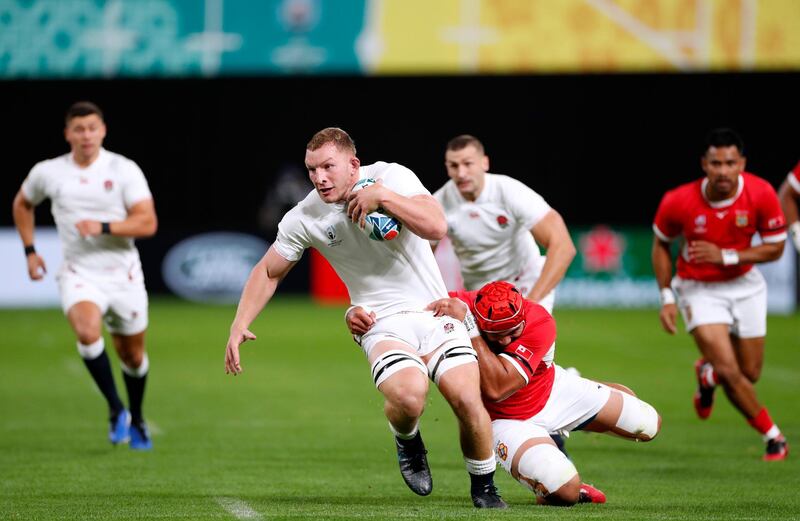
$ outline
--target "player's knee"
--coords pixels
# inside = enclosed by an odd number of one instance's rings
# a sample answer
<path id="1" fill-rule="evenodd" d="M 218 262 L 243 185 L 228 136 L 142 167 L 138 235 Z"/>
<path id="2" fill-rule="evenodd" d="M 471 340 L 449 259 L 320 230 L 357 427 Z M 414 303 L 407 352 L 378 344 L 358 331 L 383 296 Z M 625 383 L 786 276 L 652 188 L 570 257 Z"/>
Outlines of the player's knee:
<path id="1" fill-rule="evenodd" d="M 573 504 L 578 501 L 580 479 L 573 463 L 551 443 L 541 443 L 528 448 L 519 459 L 516 470 L 517 480 L 541 499 L 550 504 Z"/>
<path id="2" fill-rule="evenodd" d="M 557 506 L 572 506 L 578 503 L 580 496 L 580 490 L 581 482 L 579 474 L 575 474 L 571 479 L 557 490 L 544 498 L 545 502 L 550 505 Z"/>
<path id="3" fill-rule="evenodd" d="M 656 437 L 660 431 L 661 425 L 661 417 L 651 405 L 633 396 L 622 393 L 623 402 L 619 417 L 616 423 L 616 427 L 629 434 L 637 441 L 649 441 Z"/>
<path id="4" fill-rule="evenodd" d="M 761 367 L 752 366 L 750 367 L 742 367 L 741 369 L 743 374 L 751 383 L 755 384 L 759 380 L 761 372 Z"/>
<path id="5" fill-rule="evenodd" d="M 416 418 L 422 415 L 426 401 L 426 397 L 425 393 L 399 393 L 387 398 L 387 405 L 395 411 L 408 418 Z"/>
<path id="6" fill-rule="evenodd" d="M 95 325 L 87 322 L 88 323 L 75 324 L 75 331 L 77 339 L 82 345 L 89 345 L 98 341 L 101 337 L 101 333 L 99 324 Z"/>
<path id="7" fill-rule="evenodd" d="M 747 378 L 737 364 L 733 363 L 718 363 L 713 366 L 716 377 L 719 384 L 725 386 L 736 386 L 742 378 Z"/>

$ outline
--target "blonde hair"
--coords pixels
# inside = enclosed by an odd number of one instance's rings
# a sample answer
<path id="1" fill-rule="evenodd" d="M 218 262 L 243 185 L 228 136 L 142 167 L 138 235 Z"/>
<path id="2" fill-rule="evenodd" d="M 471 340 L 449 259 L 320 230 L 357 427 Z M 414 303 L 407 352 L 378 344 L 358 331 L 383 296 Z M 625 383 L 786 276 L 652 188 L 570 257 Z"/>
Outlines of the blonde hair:
<path id="1" fill-rule="evenodd" d="M 331 142 L 339 151 L 350 152 L 354 157 L 356 154 L 356 148 L 353 140 L 345 131 L 340 128 L 334 127 L 329 127 L 317 132 L 311 139 L 306 146 L 306 150 L 314 151 Z"/>

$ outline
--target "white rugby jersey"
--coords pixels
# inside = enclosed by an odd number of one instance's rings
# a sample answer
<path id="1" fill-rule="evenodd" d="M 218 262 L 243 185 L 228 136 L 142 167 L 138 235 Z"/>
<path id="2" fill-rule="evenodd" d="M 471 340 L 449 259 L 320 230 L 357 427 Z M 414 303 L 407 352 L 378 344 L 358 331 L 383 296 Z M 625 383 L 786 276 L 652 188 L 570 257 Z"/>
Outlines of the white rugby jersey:
<path id="1" fill-rule="evenodd" d="M 371 239 L 347 217 L 345 203 L 333 204 L 324 203 L 315 190 L 285 215 L 279 224 L 277 236 L 274 246 L 277 252 L 289 261 L 298 261 L 306 248 L 314 247 L 327 259 L 348 289 L 352 305 L 365 306 L 374 311 L 379 318 L 403 311 L 420 311 L 436 299 L 448 297 L 446 288 L 428 242 L 404 227 L 396 238 L 390 241 L 376 241 Z M 411 170 L 399 164 L 379 162 L 360 167 L 360 179 L 368 178 L 381 179 L 386 187 L 406 197 L 430 193 Z"/>
<path id="2" fill-rule="evenodd" d="M 448 225 L 448 234 L 461 266 L 461 273 L 465 288 L 469 290 L 478 289 L 489 281 L 502 280 L 514 283 L 515 279 L 533 270 L 537 279 L 545 262 L 529 230 L 540 221 L 551 208 L 540 195 L 521 182 L 507 176 L 487 173 L 483 189 L 475 201 L 468 201 L 460 193 L 454 181 L 450 180 L 433 195 L 443 205 Z"/>
<path id="3" fill-rule="evenodd" d="M 147 182 L 140 168 L 132 161 L 123 156 L 101 148 L 99 155 L 92 164 L 85 168 L 76 164 L 71 152 L 58 157 L 40 162 L 33 167 L 22 185 L 22 192 L 26 199 L 35 205 L 47 198 L 51 198 L 51 209 L 63 248 L 64 263 L 75 270 L 97 276 L 114 276 L 140 269 L 140 259 L 132 238 L 104 235 L 82 238 L 74 224 L 85 219 L 106 222 L 126 220 L 128 208 L 141 201 L 152 198 Z"/>

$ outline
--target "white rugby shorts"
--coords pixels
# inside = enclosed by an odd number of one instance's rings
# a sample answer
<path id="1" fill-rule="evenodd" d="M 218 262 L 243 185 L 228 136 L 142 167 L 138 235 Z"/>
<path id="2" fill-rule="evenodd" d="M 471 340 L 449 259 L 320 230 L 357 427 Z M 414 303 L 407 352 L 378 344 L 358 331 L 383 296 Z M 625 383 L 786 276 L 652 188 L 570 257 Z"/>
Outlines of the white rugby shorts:
<path id="1" fill-rule="evenodd" d="M 591 421 L 607 402 L 612 390 L 607 386 L 566 371 L 555 364 L 555 376 L 553 386 L 547 402 L 541 411 L 527 420 L 497 419 L 492 422 L 494 448 L 497 461 L 509 472 L 517 450 L 527 440 L 533 438 L 547 438 L 552 434 L 565 434 Z"/>
<path id="2" fill-rule="evenodd" d="M 763 276 L 755 267 L 743 275 L 729 281 L 715 282 L 705 282 L 674 277 L 671 284 L 677 296 L 677 302 L 688 332 L 701 325 L 714 324 L 728 324 L 732 335 L 742 338 L 756 338 L 766 336 L 767 304 L 767 286 Z"/>
<path id="3" fill-rule="evenodd" d="M 377 343 L 387 340 L 403 342 L 419 356 L 423 357 L 441 347 L 447 348 L 461 346 L 471 347 L 472 343 L 462 322 L 449 316 L 435 317 L 431 311 L 421 311 L 417 312 L 400 312 L 378 319 L 369 331 L 360 337 L 359 343 L 369 360 L 370 353 Z"/>
<path id="4" fill-rule="evenodd" d="M 127 336 L 140 333 L 146 329 L 148 324 L 148 297 L 140 270 L 132 276 L 125 274 L 113 277 L 106 276 L 94 277 L 85 273 L 79 273 L 63 265 L 56 277 L 60 292 L 62 309 L 66 315 L 72 306 L 81 301 L 90 301 L 97 305 L 103 316 L 104 321 L 109 332 Z"/>

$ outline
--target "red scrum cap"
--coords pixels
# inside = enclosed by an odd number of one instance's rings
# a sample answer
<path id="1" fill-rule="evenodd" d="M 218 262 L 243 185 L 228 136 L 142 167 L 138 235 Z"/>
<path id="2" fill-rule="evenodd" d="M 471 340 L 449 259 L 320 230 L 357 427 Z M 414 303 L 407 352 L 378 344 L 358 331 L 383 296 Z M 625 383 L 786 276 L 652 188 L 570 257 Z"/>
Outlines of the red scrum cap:
<path id="1" fill-rule="evenodd" d="M 498 281 L 486 284 L 477 293 L 474 306 L 476 320 L 481 330 L 490 333 L 507 331 L 519 325 L 524 320 L 523 305 L 524 299 L 518 289 L 508 282 Z"/>

